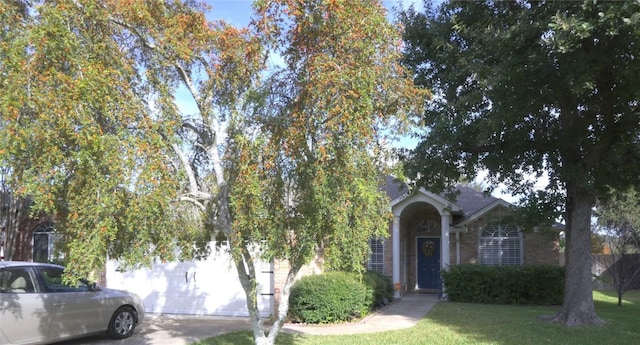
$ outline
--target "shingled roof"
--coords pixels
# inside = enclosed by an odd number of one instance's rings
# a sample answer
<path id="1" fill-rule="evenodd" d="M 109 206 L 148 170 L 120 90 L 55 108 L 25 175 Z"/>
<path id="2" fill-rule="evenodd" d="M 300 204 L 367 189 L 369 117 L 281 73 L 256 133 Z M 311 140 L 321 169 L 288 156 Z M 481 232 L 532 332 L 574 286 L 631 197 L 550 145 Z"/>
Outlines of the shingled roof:
<path id="1" fill-rule="evenodd" d="M 468 218 L 492 205 L 497 203 L 504 204 L 509 204 L 502 199 L 497 198 L 488 194 L 474 189 L 466 185 L 459 184 L 455 186 L 453 198 L 445 193 L 440 193 L 440 196 L 449 200 L 462 209 L 462 213 L 461 218 L 456 219 L 456 224 Z M 387 195 L 392 201 L 410 192 L 408 185 L 399 181 L 394 176 L 388 176 L 386 179 L 386 184 L 385 189 Z"/>
<path id="2" fill-rule="evenodd" d="M 465 215 L 468 216 L 474 214 L 492 204 L 502 199 L 497 198 L 483 192 L 474 189 L 466 185 L 458 184 L 455 189 L 458 193 L 453 201 L 454 203 L 462 208 Z"/>

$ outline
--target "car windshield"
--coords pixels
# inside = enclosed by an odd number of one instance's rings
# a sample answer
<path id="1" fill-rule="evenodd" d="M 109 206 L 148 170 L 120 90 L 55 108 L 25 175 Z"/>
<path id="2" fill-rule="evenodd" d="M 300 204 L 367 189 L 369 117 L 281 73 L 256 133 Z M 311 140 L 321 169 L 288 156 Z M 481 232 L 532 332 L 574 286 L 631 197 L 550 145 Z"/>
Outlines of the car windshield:
<path id="1" fill-rule="evenodd" d="M 53 267 L 46 267 L 40 269 L 43 279 L 48 290 L 52 292 L 71 292 L 88 291 L 90 290 L 89 286 L 86 281 L 79 281 L 78 285 L 72 286 L 74 285 L 65 284 L 63 281 L 63 275 L 64 271 L 62 269 Z"/>

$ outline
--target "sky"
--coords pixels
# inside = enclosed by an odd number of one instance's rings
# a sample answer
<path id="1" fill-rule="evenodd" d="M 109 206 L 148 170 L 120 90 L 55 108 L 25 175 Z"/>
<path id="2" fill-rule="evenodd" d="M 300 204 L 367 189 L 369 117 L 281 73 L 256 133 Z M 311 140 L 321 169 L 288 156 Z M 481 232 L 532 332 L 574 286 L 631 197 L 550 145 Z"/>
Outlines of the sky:
<path id="1" fill-rule="evenodd" d="M 248 25 L 252 12 L 252 6 L 253 0 L 205 0 L 211 7 L 208 15 L 209 19 L 222 19 L 236 26 L 242 27 Z M 390 20 L 395 20 L 393 8 L 400 8 L 407 9 L 411 4 L 418 10 L 422 10 L 424 0 L 383 0 L 382 2 L 389 12 Z M 493 193 L 494 196 L 501 198 L 511 203 L 516 203 L 518 199 L 507 192 L 504 187 L 498 187 Z M 412 148 L 417 145 L 417 140 L 410 137 L 405 137 L 398 142 L 390 144 L 394 147 Z M 546 177 L 536 183 L 536 188 L 544 188 L 548 182 Z M 482 173 L 474 180 L 481 182 L 487 173 Z"/>
<path id="2" fill-rule="evenodd" d="M 223 19 L 237 26 L 246 26 L 249 22 L 252 11 L 251 6 L 254 0 L 205 0 L 211 7 L 210 19 Z M 389 11 L 391 13 L 392 8 L 401 3 L 404 8 L 408 8 L 412 4 L 418 9 L 422 9 L 423 0 L 383 0 L 382 3 Z"/>
<path id="3" fill-rule="evenodd" d="M 209 19 L 222 19 L 236 26 L 242 27 L 248 25 L 252 14 L 252 6 L 253 0 L 205 0 L 211 8 L 208 15 Z M 418 10 L 422 10 L 424 0 L 383 0 L 382 2 L 389 12 L 390 20 L 395 20 L 394 15 L 394 9 L 399 8 L 407 9 L 412 5 Z M 397 142 L 391 143 L 392 146 L 398 148 L 414 148 L 417 144 L 417 140 L 408 136 L 402 138 Z"/>

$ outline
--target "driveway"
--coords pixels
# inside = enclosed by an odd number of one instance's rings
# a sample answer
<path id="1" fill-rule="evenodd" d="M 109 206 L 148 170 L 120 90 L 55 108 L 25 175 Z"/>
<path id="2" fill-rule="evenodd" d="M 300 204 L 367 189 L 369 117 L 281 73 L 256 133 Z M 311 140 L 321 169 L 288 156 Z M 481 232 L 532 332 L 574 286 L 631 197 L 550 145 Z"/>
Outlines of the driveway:
<path id="1" fill-rule="evenodd" d="M 186 345 L 199 340 L 238 330 L 250 330 L 251 326 L 248 318 L 234 317 L 175 315 L 145 314 L 145 322 L 134 334 L 131 338 L 117 341 L 111 340 L 103 336 L 97 336 L 71 341 L 58 343 L 54 345 L 103 345 L 110 344 L 133 345 Z M 324 325 L 319 326 L 313 325 L 285 324 L 281 331 L 296 334 L 326 335 L 356 334 L 388 331 L 409 328 L 415 326 L 431 309 L 439 300 L 436 294 L 428 294 L 410 293 L 375 313 L 358 322 L 328 326 Z"/>
<path id="2" fill-rule="evenodd" d="M 250 323 L 248 318 L 236 317 L 203 316 L 181 315 L 170 315 L 146 314 L 144 324 L 137 328 L 133 336 L 127 339 L 119 340 L 112 340 L 104 336 L 96 336 L 58 343 L 54 345 L 104 345 L 108 344 L 129 345 L 184 345 L 221 334 L 244 329 L 250 329 Z"/>

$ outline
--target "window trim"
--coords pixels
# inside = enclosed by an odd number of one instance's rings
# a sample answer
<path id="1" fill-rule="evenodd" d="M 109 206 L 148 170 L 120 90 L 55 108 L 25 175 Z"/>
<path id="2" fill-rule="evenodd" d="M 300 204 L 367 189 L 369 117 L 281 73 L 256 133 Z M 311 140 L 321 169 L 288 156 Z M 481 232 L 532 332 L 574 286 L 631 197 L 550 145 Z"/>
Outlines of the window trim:
<path id="1" fill-rule="evenodd" d="M 385 261 L 384 263 L 385 245 L 385 239 L 377 237 L 371 237 L 368 241 L 369 252 L 368 256 L 367 265 L 367 270 L 377 272 L 384 275 Z M 374 241 L 378 242 L 376 245 Z"/>
<path id="2" fill-rule="evenodd" d="M 56 257 L 56 246 L 55 244 L 59 239 L 61 235 L 57 233 L 53 222 L 45 222 L 36 226 L 32 232 L 32 251 L 32 261 L 37 262 L 52 263 L 55 259 L 60 259 L 60 257 Z M 36 248 L 36 236 L 46 236 L 47 240 L 46 255 L 46 260 L 42 261 L 41 255 L 36 255 L 36 250 L 41 250 L 44 248 Z"/>
<path id="3" fill-rule="evenodd" d="M 7 282 L 0 282 L 0 285 L 7 285 L 0 289 L 0 294 L 31 294 L 40 292 L 39 283 L 34 272 L 32 268 L 28 266 L 9 266 L 0 269 L 0 279 L 7 279 Z M 27 291 L 19 292 L 15 292 L 11 291 L 9 281 L 11 274 L 19 270 L 23 273 L 18 276 L 27 279 L 25 290 Z M 5 276 L 7 272 L 10 272 L 9 276 Z"/>
<path id="4" fill-rule="evenodd" d="M 521 230 L 516 226 L 505 224 L 497 224 L 493 225 L 486 225 L 479 230 L 478 241 L 478 262 L 480 265 L 493 266 L 520 266 L 524 264 L 524 256 L 523 235 Z M 509 241 L 517 240 L 518 245 L 514 248 L 509 248 Z M 493 248 L 496 244 L 492 243 L 482 243 L 487 240 L 497 242 L 497 246 Z M 493 257 L 494 251 L 497 252 L 498 257 Z M 485 235 L 485 232 L 491 232 L 491 236 Z M 490 254 L 492 257 L 485 259 Z M 491 250 L 486 256 L 487 250 Z M 518 236 L 513 236 L 514 232 Z M 506 242 L 506 250 L 504 245 Z M 511 254 L 515 252 L 518 254 Z"/>

